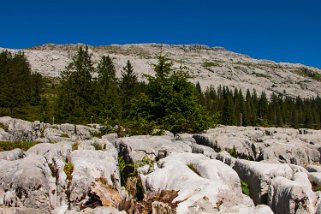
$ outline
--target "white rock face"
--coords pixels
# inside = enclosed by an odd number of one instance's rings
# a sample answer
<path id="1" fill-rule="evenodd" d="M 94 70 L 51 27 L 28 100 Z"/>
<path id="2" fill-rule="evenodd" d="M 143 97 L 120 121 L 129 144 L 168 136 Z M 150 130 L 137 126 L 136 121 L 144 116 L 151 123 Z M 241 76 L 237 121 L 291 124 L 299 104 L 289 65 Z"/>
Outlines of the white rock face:
<path id="1" fill-rule="evenodd" d="M 35 155 L 21 159 L 12 161 L 0 160 L 0 205 L 5 206 L 33 208 L 41 210 L 45 212 L 49 212 L 50 210 L 56 204 L 52 204 L 55 196 L 52 192 L 55 188 L 55 179 L 51 176 L 51 171 L 44 157 Z"/>
<path id="2" fill-rule="evenodd" d="M 259 161 L 265 160 L 267 161 L 294 164 L 302 166 L 315 163 L 319 163 L 321 157 L 319 149 L 321 146 L 321 130 L 300 130 L 288 128 L 289 129 L 279 128 L 267 128 L 245 127 L 225 126 L 221 126 L 217 128 L 208 130 L 203 134 L 193 135 L 197 143 L 208 146 L 216 150 L 221 150 L 230 151 L 235 148 L 239 157 Z"/>
<path id="3" fill-rule="evenodd" d="M 117 152 L 115 148 L 110 149 L 112 150 L 106 151 L 84 150 L 79 150 L 72 152 L 71 157 L 71 162 L 74 166 L 70 188 L 71 193 L 70 196 L 70 200 L 73 205 L 78 207 L 81 203 L 85 203 L 89 199 L 86 198 L 88 191 L 92 188 L 94 181 L 103 181 L 105 185 L 109 185 L 120 189 L 120 179 L 118 170 L 117 165 Z"/>
<path id="4" fill-rule="evenodd" d="M 306 182 L 302 182 L 302 179 L 308 180 L 301 175 L 301 178 L 296 180 L 292 181 L 283 177 L 278 176 L 273 179 L 269 188 L 269 195 L 268 202 L 275 214 L 292 213 L 315 213 L 315 205 L 321 195 L 311 191 L 311 186 L 303 185 L 308 183 Z"/>
<path id="5" fill-rule="evenodd" d="M 277 164 L 257 162 L 237 159 L 233 168 L 237 173 L 240 177 L 240 178 L 248 183 L 250 187 L 250 192 L 253 200 L 255 204 L 262 204 L 262 203 L 266 204 L 268 196 L 268 188 L 271 182 L 271 179 L 277 176 L 281 176 L 286 178 L 291 179 L 293 175 L 292 169 L 286 164 Z"/>
<path id="6" fill-rule="evenodd" d="M 141 136 L 135 136 L 124 138 L 120 138 L 115 144 L 118 149 L 119 153 L 123 155 L 128 163 L 132 163 L 142 159 L 146 156 L 152 159 L 160 159 L 167 156 L 173 152 L 192 152 L 190 145 L 189 147 L 190 142 L 177 141 L 170 136 L 153 136 L 143 135 Z"/>
<path id="7" fill-rule="evenodd" d="M 303 69 L 308 69 L 317 73 L 321 73 L 320 69 L 310 67 L 298 64 L 282 63 L 277 63 L 265 60 L 258 60 L 217 47 L 211 48 L 206 46 L 196 45 L 172 45 L 150 44 L 134 44 L 130 45 L 115 45 L 109 46 L 89 47 L 89 51 L 92 55 L 93 60 L 97 64 L 100 57 L 104 55 L 109 55 L 112 57 L 119 76 L 128 59 L 131 61 L 135 71 L 141 79 L 144 74 L 153 74 L 152 64 L 156 62 L 156 57 L 161 51 L 172 59 L 175 67 L 184 66 L 194 75 L 193 82 L 200 82 L 203 89 L 211 85 L 217 86 L 222 85 L 240 89 L 244 92 L 248 89 L 252 90 L 254 89 L 259 93 L 266 90 L 268 95 L 273 92 L 293 96 L 307 97 L 320 95 L 321 91 L 320 82 L 307 77 L 299 76 L 298 72 Z M 25 54 L 30 62 L 33 71 L 38 72 L 46 76 L 54 77 L 58 77 L 68 64 L 80 45 L 58 45 L 49 44 L 24 50 Z M 9 50 L 14 52 L 17 50 Z"/>
<path id="8" fill-rule="evenodd" d="M 10 207 L 20 207 L 16 210 L 7 208 L 3 209 L 3 213 L 32 213 L 33 209 L 39 210 L 43 213 L 63 213 L 67 210 L 79 211 L 81 207 L 85 208 L 93 204 L 98 205 L 111 206 L 107 209 L 87 210 L 86 213 L 108 213 L 108 210 L 112 211 L 112 207 L 117 207 L 122 198 L 120 191 L 120 179 L 117 164 L 117 151 L 115 147 L 106 140 L 93 139 L 90 141 L 83 141 L 77 140 L 76 142 L 64 141 L 55 144 L 45 143 L 40 143 L 34 146 L 24 153 L 20 149 L 4 152 L 0 152 L 0 206 Z M 66 165 L 71 166 L 69 178 L 65 167 Z M 93 143 L 99 144 L 101 150 L 95 150 Z"/>
<path id="9" fill-rule="evenodd" d="M 39 121 L 31 122 L 13 118 L 7 116 L 5 117 L 0 117 L 0 123 L 6 127 L 6 130 L 0 128 L 0 141 L 35 141 L 49 143 L 53 143 L 63 141 L 73 141 L 77 139 L 82 140 L 91 139 L 93 134 L 100 133 L 100 132 L 97 128 L 93 128 L 89 126 L 69 124 L 53 125 L 46 123 L 40 123 Z"/>
<path id="10" fill-rule="evenodd" d="M 201 154 L 183 153 L 172 153 L 172 154 L 158 162 L 159 167 L 153 172 L 147 175 L 141 175 L 142 184 L 145 191 L 178 190 L 178 195 L 173 202 L 178 202 L 177 213 L 196 213 L 200 212 L 209 213 L 214 213 L 218 212 L 227 213 L 254 213 L 255 208 L 253 203 L 247 195 L 243 195 L 240 186 L 240 181 L 236 172 L 226 165 L 219 161 L 215 160 L 210 160 Z M 273 213 L 266 207 L 261 207 L 268 213 Z"/>
<path id="11" fill-rule="evenodd" d="M 25 152 L 20 149 L 0 152 L 0 213 L 14 214 L 19 213 L 25 214 L 50 213 L 57 214 L 80 213 L 125 213 L 118 210 L 140 213 L 146 208 L 150 212 L 166 214 L 177 213 L 262 213 L 320 213 L 321 209 L 321 172 L 319 163 L 320 157 L 320 131 L 276 128 L 235 127 L 219 127 L 197 135 L 186 134 L 155 136 L 135 136 L 120 138 L 115 134 L 107 134 L 100 139 L 92 136 L 94 131 L 100 131 L 89 126 L 80 126 L 72 124 L 53 125 L 36 122 L 28 122 L 8 117 L 0 117 L 5 129 L 1 129 L 3 136 L 9 136 L 9 140 L 20 139 L 33 139 L 40 142 Z M 127 164 L 140 162 L 146 165 L 137 167 L 135 173 L 140 178 L 145 200 L 136 203 L 132 200 L 137 192 L 131 184 L 137 187 L 137 177 L 126 182 L 127 192 L 121 185 L 121 174 L 130 173 L 134 164 L 128 165 L 120 172 L 120 165 L 124 165 L 118 157 L 119 153 Z M 243 193 L 245 182 L 248 186 L 251 198 Z M 253 159 L 257 161 L 250 161 L 241 158 Z"/>
<path id="12" fill-rule="evenodd" d="M 18 149 L 16 149 L 9 151 L 5 151 L 0 153 L 0 160 L 6 160 L 11 161 L 23 158 L 25 157 L 25 153 L 20 149 L 16 148 Z"/>

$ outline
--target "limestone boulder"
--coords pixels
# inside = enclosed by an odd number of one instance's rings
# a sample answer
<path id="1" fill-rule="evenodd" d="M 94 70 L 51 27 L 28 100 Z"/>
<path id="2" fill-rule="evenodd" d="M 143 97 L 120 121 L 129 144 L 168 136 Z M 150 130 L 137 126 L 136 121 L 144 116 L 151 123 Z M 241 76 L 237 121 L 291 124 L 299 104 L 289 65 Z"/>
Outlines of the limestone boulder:
<path id="1" fill-rule="evenodd" d="M 94 204 L 117 207 L 121 199 L 121 195 L 118 190 L 120 189 L 120 181 L 117 158 L 117 150 L 111 147 L 109 150 L 76 150 L 71 153 L 71 163 L 73 167 L 71 178 L 69 180 L 69 192 L 70 190 L 69 200 L 71 204 L 75 209 L 84 206 L 91 206 Z"/>
<path id="2" fill-rule="evenodd" d="M 5 131 L 4 129 L 0 128 L 0 141 L 10 141 L 11 138 L 12 140 L 12 135 Z"/>
<path id="3" fill-rule="evenodd" d="M 313 192 L 310 185 L 308 184 L 308 180 L 305 173 L 296 176 L 295 180 L 290 180 L 284 177 L 278 176 L 272 179 L 270 187 L 269 185 L 268 198 L 268 205 L 272 208 L 273 212 L 277 214 L 292 213 L 316 213 L 317 208 L 315 205 L 319 199 L 319 195 Z"/>
<path id="4" fill-rule="evenodd" d="M 266 204 L 268 197 L 268 189 L 272 179 L 275 177 L 280 176 L 291 179 L 293 175 L 293 171 L 289 165 L 285 164 L 278 164 L 250 161 L 238 159 L 235 162 L 233 169 L 236 171 L 240 178 L 242 180 L 249 184 L 251 196 L 255 204 Z"/>
<path id="5" fill-rule="evenodd" d="M 18 149 L 16 149 L 9 151 L 0 152 L 0 160 L 6 160 L 11 161 L 23 158 L 25 157 L 25 153 L 22 150 L 17 148 Z"/>
<path id="6" fill-rule="evenodd" d="M 254 213 L 256 209 L 262 209 L 255 207 L 252 200 L 241 192 L 240 180 L 236 172 L 230 167 L 220 161 L 208 158 L 201 154 L 185 153 L 173 153 L 158 162 L 158 168 L 153 172 L 147 175 L 141 175 L 142 186 L 145 192 L 156 192 L 164 190 L 173 190 L 178 191 L 178 195 L 171 203 L 178 203 L 176 210 L 177 213 L 240 213 L 245 212 L 250 213 Z M 261 207 L 268 213 L 273 213 L 267 206 Z"/>
<path id="7" fill-rule="evenodd" d="M 321 172 L 321 166 L 317 165 L 308 165 L 306 168 L 308 172 Z"/>
<path id="8" fill-rule="evenodd" d="M 29 208 L 41 210 L 45 213 L 47 213 L 56 206 L 60 206 L 60 201 L 55 186 L 55 180 L 45 158 L 38 155 L 31 155 L 22 159 L 14 160 L 15 161 L 0 160 L 0 206 L 15 207 Z"/>
<path id="9" fill-rule="evenodd" d="M 294 164 L 302 166 L 309 164 L 320 163 L 320 153 L 319 149 L 321 146 L 321 132 L 317 130 L 312 130 L 304 131 L 295 129 L 273 128 L 244 127 L 224 126 L 220 126 L 216 128 L 207 130 L 204 134 L 197 134 L 193 136 L 197 144 L 208 146 L 214 149 L 216 152 L 225 151 L 229 152 L 235 150 L 237 154 L 237 157 L 257 161 L 268 160 L 273 162 L 276 161 L 283 163 Z"/>
<path id="10" fill-rule="evenodd" d="M 308 177 L 311 183 L 312 184 L 316 187 L 321 187 L 321 172 L 310 172 L 309 174 L 308 172 Z"/>
<path id="11" fill-rule="evenodd" d="M 5 208 L 0 208 L 0 214 L 47 214 L 47 213 L 49 214 L 50 213 L 44 210 L 35 209 L 31 208 L 25 208 L 11 207 L 7 207 Z"/>
<path id="12" fill-rule="evenodd" d="M 7 131 L 11 134 L 10 141 L 30 141 L 34 139 L 33 135 L 34 131 L 33 123 L 26 121 L 9 117 L 0 117 L 0 123 L 7 127 Z"/>
<path id="13" fill-rule="evenodd" d="M 155 136 L 143 135 L 141 136 L 135 136 L 123 138 L 119 138 L 115 143 L 115 145 L 119 152 L 124 158 L 127 163 L 132 163 L 143 159 L 146 155 L 153 160 L 157 160 L 165 157 L 174 152 L 192 152 L 192 150 L 188 143 L 181 141 L 177 141 L 170 136 Z"/>

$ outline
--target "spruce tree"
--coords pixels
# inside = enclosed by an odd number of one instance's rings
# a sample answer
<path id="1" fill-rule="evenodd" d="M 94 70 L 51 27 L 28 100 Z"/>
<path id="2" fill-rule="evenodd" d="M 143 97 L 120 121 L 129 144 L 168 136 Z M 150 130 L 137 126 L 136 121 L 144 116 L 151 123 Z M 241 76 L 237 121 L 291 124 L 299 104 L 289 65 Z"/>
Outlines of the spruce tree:
<path id="1" fill-rule="evenodd" d="M 194 87 L 192 83 L 188 82 L 188 73 L 181 69 L 175 71 L 172 66 L 172 62 L 165 56 L 161 55 L 158 59 L 158 63 L 153 66 L 156 73 L 155 76 L 147 76 L 148 81 L 147 90 L 147 94 L 140 97 L 142 97 L 135 102 L 135 108 L 132 109 L 132 117 L 139 116 L 150 122 L 155 123 L 161 128 L 175 133 L 180 132 L 191 132 L 200 131 L 208 128 L 211 122 L 209 117 L 204 108 L 198 103 Z"/>
<path id="2" fill-rule="evenodd" d="M 31 98 L 31 69 L 29 64 L 23 52 L 19 52 L 13 56 L 7 51 L 0 54 L 0 81 L 1 85 L 0 96 L 0 103 L 1 107 L 7 108 L 10 110 L 10 114 L 13 115 L 15 108 L 21 107 L 30 102 Z"/>
<path id="3" fill-rule="evenodd" d="M 119 90 L 118 80 L 116 76 L 116 70 L 111 58 L 108 56 L 103 56 L 100 61 L 97 67 L 98 78 L 96 84 L 96 100 L 95 105 L 97 106 L 99 114 L 99 120 L 110 125 L 118 124 L 121 118 L 121 114 L 122 110 L 121 106 L 120 89 Z"/>
<path id="4" fill-rule="evenodd" d="M 131 101 L 138 93 L 138 83 L 137 76 L 134 72 L 133 66 L 131 64 L 129 60 L 128 60 L 126 65 L 123 69 L 120 85 L 122 101 L 123 109 L 123 118 L 127 118 L 130 112 L 131 105 Z"/>
<path id="5" fill-rule="evenodd" d="M 90 55 L 88 51 L 87 45 L 85 48 L 81 47 L 79 48 L 77 53 L 72 59 L 72 61 L 61 74 L 61 86 L 58 100 L 58 104 L 57 108 L 58 118 L 62 121 L 66 121 L 74 123 L 85 123 L 89 122 L 92 116 L 91 107 L 93 100 L 93 93 L 92 74 L 94 70 L 93 63 Z"/>

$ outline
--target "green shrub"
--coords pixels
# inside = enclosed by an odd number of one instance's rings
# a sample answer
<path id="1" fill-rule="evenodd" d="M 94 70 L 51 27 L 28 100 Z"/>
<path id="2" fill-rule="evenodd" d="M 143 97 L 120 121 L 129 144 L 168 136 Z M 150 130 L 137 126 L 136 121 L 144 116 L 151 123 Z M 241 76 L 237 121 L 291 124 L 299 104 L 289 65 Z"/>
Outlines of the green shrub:
<path id="1" fill-rule="evenodd" d="M 91 144 L 95 149 L 96 150 L 103 150 L 103 146 L 100 144 L 96 142 L 95 142 Z"/>
<path id="2" fill-rule="evenodd" d="M 72 180 L 72 175 L 74 168 L 73 164 L 71 163 L 66 163 L 64 167 L 64 171 L 66 175 L 68 180 Z"/>
<path id="3" fill-rule="evenodd" d="M 229 153 L 232 157 L 237 158 L 238 157 L 238 153 L 235 146 L 233 146 L 233 148 L 229 150 Z"/>
<path id="4" fill-rule="evenodd" d="M 269 79 L 270 77 L 270 76 L 265 74 L 259 73 L 254 72 L 253 74 L 257 77 L 260 77 Z"/>
<path id="5" fill-rule="evenodd" d="M 246 195 L 251 197 L 250 191 L 250 187 L 248 183 L 242 180 L 241 179 L 241 183 L 242 193 Z"/>
<path id="6" fill-rule="evenodd" d="M 94 137 L 101 138 L 103 135 L 103 133 L 98 131 L 90 131 L 91 136 Z"/>
<path id="7" fill-rule="evenodd" d="M 2 123 L 0 123 L 0 128 L 1 128 L 7 132 L 8 130 L 8 126 Z"/>
<path id="8" fill-rule="evenodd" d="M 120 174 L 121 180 L 122 185 L 124 185 L 126 181 L 125 179 L 126 175 L 123 173 L 125 173 L 126 163 L 122 155 L 121 157 L 119 154 L 118 159 L 118 165 Z"/>
<path id="9" fill-rule="evenodd" d="M 308 77 L 315 80 L 320 81 L 321 81 L 321 74 L 310 69 L 303 67 L 299 69 L 294 72 L 301 76 Z"/>
<path id="10" fill-rule="evenodd" d="M 59 135 L 61 136 L 59 137 L 68 138 L 69 138 L 69 135 L 65 133 L 63 133 Z"/>
<path id="11" fill-rule="evenodd" d="M 72 146 L 72 151 L 78 150 L 79 144 L 79 142 L 75 142 L 77 143 L 73 143 Z"/>
<path id="12" fill-rule="evenodd" d="M 212 61 L 207 61 L 202 63 L 202 67 L 206 68 L 215 67 L 221 67 L 221 65 L 222 61 L 216 60 Z"/>
<path id="13" fill-rule="evenodd" d="M 10 151 L 16 148 L 19 148 L 24 151 L 28 150 L 30 148 L 35 145 L 39 143 L 40 142 L 29 142 L 23 141 L 15 142 L 11 142 L 3 141 L 5 142 L 0 142 L 0 151 Z"/>

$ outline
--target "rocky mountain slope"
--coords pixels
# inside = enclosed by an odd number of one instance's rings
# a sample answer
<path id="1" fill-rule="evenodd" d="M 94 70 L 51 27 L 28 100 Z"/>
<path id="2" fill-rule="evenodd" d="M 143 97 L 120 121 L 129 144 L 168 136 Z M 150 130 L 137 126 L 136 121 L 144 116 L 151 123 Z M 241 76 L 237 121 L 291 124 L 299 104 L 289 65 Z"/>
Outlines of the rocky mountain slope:
<path id="1" fill-rule="evenodd" d="M 248 89 L 255 89 L 259 93 L 266 90 L 268 94 L 274 92 L 289 96 L 295 96 L 308 97 L 321 95 L 321 70 L 316 68 L 305 66 L 300 64 L 280 63 L 264 60 L 258 60 L 217 47 L 211 48 L 206 46 L 196 45 L 171 45 L 149 44 L 139 44 L 135 45 L 120 45 L 89 47 L 91 53 L 96 64 L 100 56 L 105 55 L 110 55 L 114 60 L 119 75 L 127 60 L 130 60 L 139 76 L 142 80 L 144 73 L 152 74 L 153 70 L 151 65 L 156 62 L 155 58 L 162 52 L 168 55 L 173 61 L 176 67 L 183 66 L 193 74 L 192 82 L 199 82 L 204 89 L 211 85 L 215 86 L 222 85 L 228 86 L 232 88 L 241 88 L 244 92 Z M 60 73 L 71 60 L 79 45 L 60 45 L 48 44 L 24 50 L 33 70 L 38 72 L 46 76 L 59 77 Z"/>
<path id="2" fill-rule="evenodd" d="M 0 141 L 35 141 L 40 142 L 26 151 L 19 149 L 0 152 L 0 213 L 20 213 L 24 214 L 39 213 L 84 213 L 91 214 L 130 213 L 177 214 L 198 213 L 245 213 L 262 214 L 275 213 L 279 214 L 302 213 L 321 213 L 321 169 L 320 165 L 321 131 L 305 129 L 238 127 L 221 126 L 199 134 L 182 134 L 174 135 L 168 132 L 162 136 L 135 136 L 118 138 L 117 134 L 109 134 L 97 137 L 100 131 L 99 127 L 93 124 L 89 126 L 68 124 L 53 125 L 39 122 L 29 122 L 9 117 L 0 117 Z"/>

